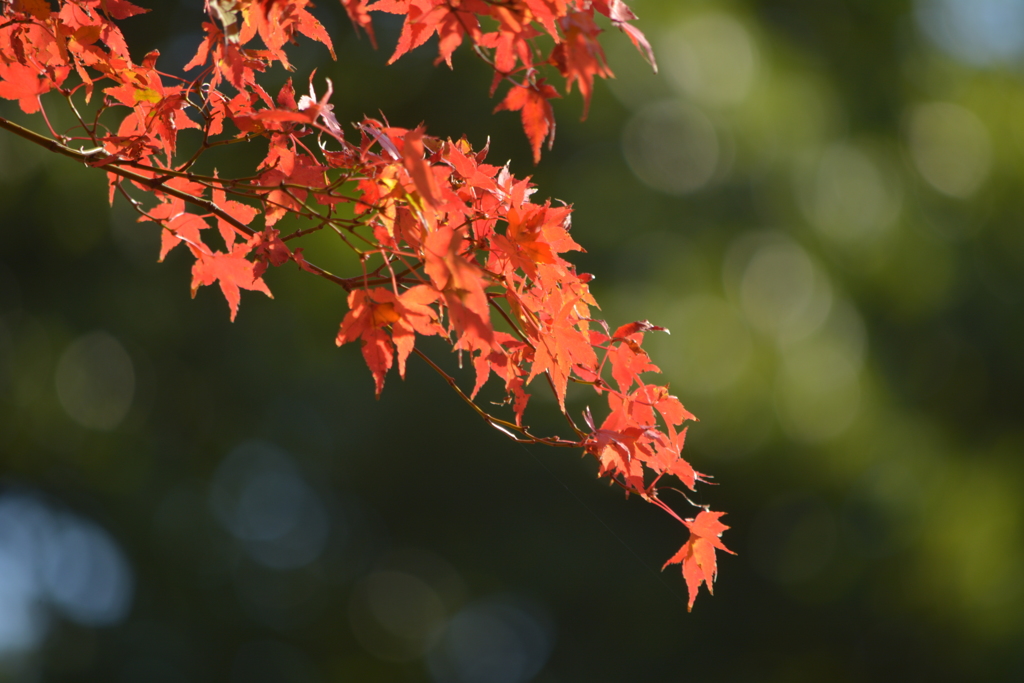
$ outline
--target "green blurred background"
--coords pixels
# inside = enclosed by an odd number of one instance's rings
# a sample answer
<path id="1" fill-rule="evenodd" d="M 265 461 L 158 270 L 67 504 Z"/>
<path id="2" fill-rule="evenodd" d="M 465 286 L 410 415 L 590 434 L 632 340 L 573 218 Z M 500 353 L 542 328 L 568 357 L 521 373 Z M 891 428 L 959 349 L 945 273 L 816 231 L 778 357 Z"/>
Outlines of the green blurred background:
<path id="1" fill-rule="evenodd" d="M 540 194 L 575 204 L 574 237 L 589 250 L 578 257 L 612 325 L 647 318 L 673 331 L 650 339 L 652 355 L 698 423 L 689 431 L 688 459 L 719 482 L 697 493 L 731 525 L 714 598 L 703 593 L 689 615 L 679 571 L 657 571 L 686 536 L 671 519 L 595 480 L 596 464 L 571 452 L 516 446 L 475 418 L 425 365 L 413 362 L 405 384 L 392 377 L 379 402 L 355 344 L 338 351 L 331 342 L 346 308 L 342 291 L 290 268 L 268 274 L 275 301 L 246 292 L 236 324 L 213 287 L 188 297 L 188 259 L 180 253 L 157 265 L 158 234 L 118 203 L 109 209 L 102 175 L 0 134 L 0 679 L 14 681 L 569 683 L 579 681 L 1024 681 L 1024 318 L 1020 314 L 1024 287 L 1024 0 L 636 0 L 633 5 L 661 63 L 656 77 L 617 30 L 604 34 L 614 81 L 597 85 L 589 120 L 581 123 L 579 95 L 559 100 L 556 147 L 534 169 L 516 114 L 491 115 L 487 70 L 462 49 L 452 71 L 433 67 L 431 46 L 384 67 L 401 26 L 393 16 L 376 16 L 381 51 L 358 39 L 337 6 L 324 0 L 316 11 L 336 38 L 337 64 L 317 45 L 296 50 L 300 91 L 311 67 L 334 81 L 337 118 L 346 122 L 382 112 L 397 126 L 426 123 L 431 134 L 491 142 L 491 161 L 536 178 Z M 198 43 L 199 2 L 181 2 L 124 22 L 136 58 L 157 47 L 166 70 L 185 64 Z M 540 432 L 558 428 L 554 403 L 537 397 L 528 414 Z M 243 171 L 251 153 L 237 152 L 220 169 Z M 25 121 L 13 102 L 1 103 L 2 115 Z"/>

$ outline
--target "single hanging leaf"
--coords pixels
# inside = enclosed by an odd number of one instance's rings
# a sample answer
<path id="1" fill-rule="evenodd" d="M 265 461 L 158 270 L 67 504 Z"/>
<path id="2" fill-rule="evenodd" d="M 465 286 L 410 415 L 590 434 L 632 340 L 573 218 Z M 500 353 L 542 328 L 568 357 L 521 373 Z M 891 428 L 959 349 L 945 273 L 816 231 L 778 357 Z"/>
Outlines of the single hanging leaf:
<path id="1" fill-rule="evenodd" d="M 584 107 L 582 119 L 586 120 L 592 95 L 594 77 L 608 78 L 614 77 L 606 62 L 604 52 L 596 37 L 602 32 L 593 21 L 593 10 L 586 12 L 573 12 L 562 18 L 559 22 L 565 37 L 564 41 L 555 46 L 551 56 L 551 60 L 566 80 L 566 93 L 570 92 L 574 82 L 578 82 L 580 91 L 584 99 Z"/>
<path id="2" fill-rule="evenodd" d="M 245 258 L 251 248 L 245 243 L 236 243 L 230 253 L 219 252 L 205 253 L 195 248 L 191 249 L 197 260 L 193 267 L 192 294 L 194 298 L 199 286 L 208 286 L 219 281 L 221 290 L 231 310 L 231 321 L 234 322 L 240 301 L 240 289 L 260 291 L 272 298 L 272 294 L 262 278 L 255 276 L 254 270 L 255 264 Z"/>
<path id="3" fill-rule="evenodd" d="M 707 586 L 709 593 L 713 593 L 713 582 L 717 574 L 716 548 L 735 555 L 720 540 L 721 534 L 729 528 L 718 520 L 726 513 L 705 511 L 699 513 L 695 519 L 683 521 L 691 532 L 690 538 L 675 555 L 666 562 L 663 569 L 672 564 L 682 564 L 682 572 L 686 582 L 689 594 L 688 611 L 692 609 L 699 587 L 703 583 Z"/>
<path id="4" fill-rule="evenodd" d="M 293 254 L 287 246 L 280 238 L 278 229 L 268 228 L 263 231 L 254 234 L 248 241 L 249 246 L 255 253 L 257 260 L 254 265 L 254 277 L 261 277 L 270 265 L 280 266 L 293 258 Z"/>
<path id="5" fill-rule="evenodd" d="M 327 47 L 333 60 L 337 60 L 333 45 L 329 35 L 321 23 L 307 11 L 301 9 L 298 14 L 298 18 L 296 22 L 296 28 L 298 32 L 313 40 L 321 43 Z"/>
<path id="6" fill-rule="evenodd" d="M 368 0 L 341 0 L 342 3 L 358 35 L 359 29 L 365 30 L 368 36 L 374 49 L 378 47 L 370 16 L 367 8 L 368 4 Z"/>
<path id="7" fill-rule="evenodd" d="M 545 319 L 534 338 L 535 355 L 527 384 L 541 373 L 547 373 L 553 385 L 561 410 L 565 412 L 565 394 L 572 367 L 597 368 L 597 357 L 581 324 L 578 308 L 580 298 L 570 293 L 554 288 L 546 293 L 543 299 L 545 307 L 542 313 Z"/>
<path id="8" fill-rule="evenodd" d="M 623 0 L 592 0 L 594 8 L 599 12 L 611 19 L 612 24 L 624 32 L 641 54 L 652 67 L 654 74 L 658 72 L 657 64 L 650 44 L 643 32 L 627 22 L 637 19 L 636 15 Z"/>
<path id="9" fill-rule="evenodd" d="M 428 285 L 417 285 L 403 292 L 398 298 L 390 289 L 353 290 L 348 297 L 350 309 L 343 320 L 335 342 L 338 346 L 362 338 L 362 352 L 375 381 L 377 396 L 382 391 L 386 374 L 392 366 L 396 349 L 400 376 L 404 379 L 406 360 L 414 348 L 415 334 L 428 335 L 444 335 L 445 331 L 438 323 L 438 315 L 432 306 L 439 298 L 439 291 Z M 386 326 L 391 326 L 391 336 L 384 330 Z"/>
<path id="10" fill-rule="evenodd" d="M 525 81 L 522 85 L 513 86 L 504 99 L 493 111 L 520 111 L 524 130 L 530 142 L 535 163 L 539 163 L 541 156 L 541 147 L 547 138 L 549 151 L 555 138 L 555 123 L 553 110 L 548 100 L 559 96 L 554 87 L 545 84 L 543 79 L 539 79 L 535 85 Z"/>

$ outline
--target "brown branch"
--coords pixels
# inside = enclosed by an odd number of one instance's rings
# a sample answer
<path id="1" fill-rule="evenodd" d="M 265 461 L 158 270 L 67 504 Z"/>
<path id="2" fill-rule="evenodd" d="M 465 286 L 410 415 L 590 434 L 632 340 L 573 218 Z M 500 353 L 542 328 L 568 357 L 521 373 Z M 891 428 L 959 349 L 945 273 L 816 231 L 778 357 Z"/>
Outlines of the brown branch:
<path id="1" fill-rule="evenodd" d="M 0 127 L 50 151 L 63 155 L 91 167 L 99 167 L 109 172 L 147 187 L 153 190 L 182 200 L 207 212 L 226 222 L 249 238 L 256 234 L 252 229 L 216 205 L 213 201 L 198 197 L 166 185 L 169 176 L 150 178 L 119 166 L 119 161 L 114 159 L 102 148 L 95 148 L 87 150 L 76 150 L 66 146 L 56 140 L 46 137 L 0 116 Z M 350 291 L 359 282 L 360 278 L 349 279 L 337 276 L 307 261 L 306 264 L 312 272 Z"/>
<path id="2" fill-rule="evenodd" d="M 419 349 L 414 347 L 413 351 L 444 379 L 466 404 L 470 406 L 477 414 L 489 424 L 519 443 L 544 444 L 559 447 L 570 447 L 575 448 L 583 446 L 581 442 L 571 441 L 558 436 L 544 437 L 537 437 L 530 433 L 529 429 L 501 419 L 489 414 L 477 405 L 458 385 L 454 378 L 443 370 Z M 515 431 L 524 436 L 516 436 Z"/>

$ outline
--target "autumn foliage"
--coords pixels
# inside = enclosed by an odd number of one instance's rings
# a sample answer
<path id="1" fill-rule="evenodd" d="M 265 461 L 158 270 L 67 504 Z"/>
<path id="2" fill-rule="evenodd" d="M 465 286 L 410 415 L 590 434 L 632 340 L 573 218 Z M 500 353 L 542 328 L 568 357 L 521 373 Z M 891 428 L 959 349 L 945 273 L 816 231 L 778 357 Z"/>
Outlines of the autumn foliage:
<path id="1" fill-rule="evenodd" d="M 344 130 L 331 109 L 332 85 L 312 77 L 297 90 L 291 79 L 273 95 L 260 84 L 262 75 L 276 65 L 291 68 L 285 48 L 301 36 L 323 43 L 334 56 L 330 36 L 309 11 L 309 0 L 208 0 L 204 38 L 182 77 L 159 71 L 156 51 L 134 61 L 117 22 L 146 11 L 125 0 L 63 0 L 56 11 L 44 0 L 4 0 L 0 32 L 0 97 L 17 101 L 25 114 L 46 114 L 46 107 L 68 106 L 79 123 L 71 130 L 40 133 L 3 118 L 0 127 L 107 174 L 111 202 L 119 195 L 161 230 L 160 260 L 176 248 L 192 255 L 192 296 L 201 286 L 219 285 L 234 321 L 243 289 L 272 295 L 264 277 L 269 268 L 291 264 L 343 287 L 348 305 L 335 342 L 359 342 L 378 395 L 393 367 L 403 378 L 414 353 L 437 371 L 482 418 L 517 441 L 582 449 L 599 461 L 599 475 L 670 514 L 689 529 L 691 539 L 665 564 L 681 563 L 692 605 L 701 582 L 711 589 L 716 571 L 715 549 L 723 550 L 721 513 L 704 510 L 685 520 L 659 497 L 672 478 L 691 490 L 704 478 L 681 455 L 690 414 L 666 386 L 647 381 L 658 369 L 641 346 L 646 334 L 664 330 L 643 320 L 613 329 L 597 317 L 587 274 L 578 273 L 564 255 L 581 249 L 570 233 L 571 207 L 533 200 L 535 188 L 463 140 L 442 140 L 369 117 Z M 375 41 L 370 13 L 386 12 L 406 17 L 391 62 L 437 35 L 438 61 L 451 65 L 454 52 L 465 41 L 494 69 L 491 92 L 508 85 L 496 109 L 519 112 L 536 161 L 554 138 L 555 122 L 549 100 L 559 95 L 544 73 L 581 92 L 587 112 L 595 78 L 612 76 L 598 40 L 598 16 L 624 31 L 653 66 L 649 43 L 630 22 L 636 18 L 621 0 L 376 0 L 341 0 L 354 25 Z M 263 160 L 247 177 L 229 178 L 197 170 L 204 153 L 217 146 L 261 143 L 267 148 Z M 343 277 L 315 265 L 297 244 L 305 234 L 326 231 L 358 255 L 359 272 Z M 530 431 L 525 414 L 531 391 L 541 384 L 553 392 L 568 424 L 568 436 L 539 436 Z M 418 337 L 440 337 L 473 366 L 473 378 L 463 386 L 417 348 Z M 565 402 L 569 383 L 591 387 L 604 408 L 572 418 Z M 485 410 L 474 399 L 492 376 L 504 388 L 506 416 Z"/>

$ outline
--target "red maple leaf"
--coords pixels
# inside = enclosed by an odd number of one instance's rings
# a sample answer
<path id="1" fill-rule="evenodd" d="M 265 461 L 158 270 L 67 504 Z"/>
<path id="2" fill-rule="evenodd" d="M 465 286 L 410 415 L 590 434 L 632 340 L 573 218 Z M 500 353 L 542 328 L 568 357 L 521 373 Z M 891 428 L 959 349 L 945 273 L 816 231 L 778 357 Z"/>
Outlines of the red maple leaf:
<path id="1" fill-rule="evenodd" d="M 24 114 L 33 114 L 40 110 L 39 96 L 49 91 L 53 85 L 52 81 L 43 74 L 36 68 L 16 62 L 6 63 L 0 59 L 0 97 L 7 99 L 17 99 Z"/>
<path id="2" fill-rule="evenodd" d="M 493 111 L 520 111 L 524 130 L 530 142 L 535 163 L 539 163 L 542 143 L 547 139 L 549 151 L 553 145 L 555 134 L 555 123 L 553 110 L 548 100 L 559 96 L 554 87 L 545 84 L 543 79 L 538 79 L 537 84 L 526 81 L 521 85 L 514 85 L 504 99 Z"/>
<path id="3" fill-rule="evenodd" d="M 192 294 L 194 298 L 199 286 L 208 286 L 218 281 L 222 292 L 231 310 L 231 322 L 235 320 L 240 300 L 240 289 L 260 291 L 272 298 L 272 294 L 262 278 L 256 276 L 254 272 L 255 263 L 245 258 L 251 248 L 245 243 L 238 243 L 233 246 L 230 253 L 218 252 L 206 253 L 198 249 L 191 249 L 197 260 L 193 267 Z"/>
<path id="4" fill-rule="evenodd" d="M 100 0 L 99 5 L 111 18 L 119 20 L 149 12 L 149 9 L 137 6 L 125 0 Z"/>
<path id="5" fill-rule="evenodd" d="M 445 149 L 445 158 L 471 189 L 475 188 L 489 192 L 494 192 L 497 188 L 493 176 L 500 170 L 495 166 L 482 163 L 476 158 L 459 147 L 465 143 L 468 151 L 468 143 L 463 142 L 447 145 Z M 469 196 L 476 197 L 475 192 Z"/>
<path id="6" fill-rule="evenodd" d="M 494 339 L 490 316 L 489 303 L 485 288 L 487 284 L 483 270 L 480 266 L 462 253 L 465 240 L 461 233 L 446 224 L 427 235 L 424 241 L 424 269 L 434 286 L 443 294 L 452 325 L 458 335 L 457 348 L 473 350 L 490 348 Z"/>
<path id="7" fill-rule="evenodd" d="M 342 322 L 336 340 L 338 346 L 362 338 L 362 353 L 375 381 L 377 397 L 383 389 L 385 376 L 392 366 L 397 346 L 400 375 L 404 378 L 406 360 L 413 348 L 415 332 L 425 335 L 443 334 L 444 330 L 437 323 L 437 314 L 430 306 L 438 297 L 438 291 L 428 285 L 417 285 L 396 297 L 393 291 L 383 288 L 353 290 L 348 296 L 349 310 Z M 393 331 L 390 337 L 383 328 L 390 325 Z"/>
<path id="8" fill-rule="evenodd" d="M 283 49 L 284 45 L 293 40 L 294 34 L 298 32 L 327 46 L 331 54 L 332 58 L 336 58 L 331 40 L 323 26 L 304 8 L 311 3 L 307 0 L 291 0 L 287 3 L 276 0 L 257 0 L 248 4 L 248 11 L 246 15 L 246 27 L 253 25 L 273 57 L 281 62 L 287 70 L 292 68 Z M 245 42 L 245 27 L 243 27 L 243 34 L 240 42 Z"/>
<path id="9" fill-rule="evenodd" d="M 254 234 L 248 241 L 249 247 L 255 252 L 257 259 L 254 265 L 254 273 L 255 277 L 261 277 L 270 265 L 280 266 L 293 258 L 293 254 L 280 237 L 279 231 L 273 228 L 268 228 L 263 231 Z"/>
<path id="10" fill-rule="evenodd" d="M 589 436 L 585 448 L 598 457 L 600 464 L 599 476 L 621 477 L 625 484 L 638 493 L 645 491 L 643 465 L 638 455 L 638 441 L 644 434 L 644 430 L 636 427 L 630 427 L 620 431 L 601 427 Z"/>
<path id="11" fill-rule="evenodd" d="M 492 371 L 505 381 L 506 403 L 512 402 L 517 424 L 521 426 L 523 413 L 530 397 L 524 390 L 525 382 L 524 359 L 532 357 L 532 349 L 525 343 L 506 333 L 495 331 L 494 336 L 495 342 L 490 351 L 485 351 L 472 358 L 476 373 L 476 382 L 470 398 L 474 398 L 487 381 Z"/>
<path id="12" fill-rule="evenodd" d="M 392 323 L 392 337 L 398 353 L 399 374 L 404 380 L 406 361 L 414 347 L 415 333 L 423 335 L 444 335 L 444 329 L 437 323 L 438 313 L 430 306 L 438 300 L 439 294 L 433 287 L 426 285 L 417 285 L 404 292 L 398 298 L 394 309 L 400 318 Z"/>
<path id="13" fill-rule="evenodd" d="M 336 338 L 337 346 L 362 338 L 362 353 L 375 381 L 376 393 L 378 398 L 383 388 L 385 375 L 393 365 L 394 349 L 391 339 L 382 328 L 399 320 L 400 316 L 395 309 L 396 297 L 390 290 L 379 288 L 368 290 L 357 289 L 350 292 L 348 298 L 349 312 L 345 315 Z"/>
<path id="14" fill-rule="evenodd" d="M 507 216 L 507 227 L 504 235 L 496 234 L 491 236 L 492 258 L 499 257 L 507 263 L 506 267 L 497 269 L 507 273 L 517 268 L 531 278 L 538 279 L 538 264 L 549 264 L 557 262 L 552 247 L 547 241 L 544 229 L 550 218 L 547 206 L 527 204 L 519 210 L 510 206 Z"/>
<path id="15" fill-rule="evenodd" d="M 565 411 L 565 393 L 570 375 L 574 367 L 592 368 L 597 366 L 597 357 L 584 329 L 579 307 L 584 305 L 578 297 L 569 292 L 555 288 L 545 293 L 543 299 L 545 307 L 541 314 L 536 334 L 532 334 L 535 350 L 535 355 L 528 382 L 542 372 L 548 373 L 561 409 Z"/>
<path id="16" fill-rule="evenodd" d="M 392 64 L 406 53 L 422 45 L 436 32 L 439 38 L 437 62 L 444 61 L 451 67 L 451 56 L 462 41 L 467 32 L 475 42 L 479 42 L 480 35 L 479 24 L 476 14 L 488 14 L 487 5 L 479 0 L 465 0 L 460 3 L 439 2 L 435 0 L 379 0 L 365 9 L 369 11 L 379 11 L 406 16 L 396 48 L 388 63 Z"/>
<path id="17" fill-rule="evenodd" d="M 718 520 L 726 513 L 703 510 L 692 520 L 684 520 L 684 524 L 690 529 L 691 536 L 678 552 L 665 563 L 663 569 L 672 564 L 682 563 L 682 574 L 686 580 L 689 596 L 688 611 L 692 609 L 699 587 L 703 583 L 707 586 L 709 593 L 713 593 L 713 582 L 717 574 L 715 548 L 734 554 L 720 540 L 721 533 L 729 528 Z"/>
<path id="18" fill-rule="evenodd" d="M 484 34 L 476 41 L 479 46 L 493 49 L 493 66 L 495 70 L 491 88 L 492 95 L 500 80 L 517 72 L 517 65 L 521 63 L 523 69 L 530 71 L 534 66 L 535 49 L 532 40 L 542 34 L 531 25 L 531 13 L 521 5 L 517 7 L 510 3 L 506 5 L 495 5 L 490 14 L 499 22 L 498 30 Z M 561 40 L 554 31 L 551 36 L 556 40 Z"/>
<path id="19" fill-rule="evenodd" d="M 49 0 L 15 0 L 12 4 L 12 8 L 15 12 L 19 12 L 29 14 L 39 19 L 45 20 L 49 18 L 51 11 Z"/>
<path id="20" fill-rule="evenodd" d="M 695 471 L 688 461 L 681 457 L 681 453 L 685 440 L 687 429 L 684 428 L 672 437 L 659 439 L 655 444 L 655 455 L 648 460 L 648 464 L 658 475 L 668 474 L 676 477 L 687 486 L 690 490 L 694 490 L 696 481 L 702 476 Z"/>
<path id="21" fill-rule="evenodd" d="M 406 16 L 395 51 L 389 59 L 388 64 L 392 64 L 404 54 L 426 42 L 434 32 L 437 23 L 441 18 L 445 7 L 430 0 L 379 0 L 367 8 L 368 11 L 381 11 Z"/>
<path id="22" fill-rule="evenodd" d="M 603 50 L 596 38 L 602 32 L 593 21 L 593 10 L 585 12 L 573 12 L 560 19 L 559 23 L 565 35 L 563 42 L 556 45 L 551 55 L 552 62 L 566 79 L 566 93 L 570 92 L 574 82 L 578 82 L 584 101 L 583 120 L 587 117 L 593 89 L 594 76 L 605 78 L 613 77 L 612 71 L 608 68 Z"/>
<path id="23" fill-rule="evenodd" d="M 352 22 L 357 34 L 360 29 L 366 30 L 372 45 L 376 50 L 377 46 L 376 38 L 368 11 L 368 0 L 341 0 L 347 14 Z"/>
<path id="24" fill-rule="evenodd" d="M 161 232 L 161 249 L 158 259 L 161 263 L 169 252 L 183 242 L 195 249 L 210 251 L 202 241 L 200 230 L 210 227 L 201 216 L 185 212 L 185 205 L 183 200 L 176 198 L 168 198 L 168 200 L 151 209 L 143 216 L 139 218 L 139 222 L 150 220 L 159 221 L 163 228 Z"/>
<path id="25" fill-rule="evenodd" d="M 419 127 L 405 134 L 403 149 L 403 163 L 412 178 L 418 192 L 426 203 L 435 208 L 440 205 L 440 191 L 434 175 L 424 158 L 423 127 Z"/>
<path id="26" fill-rule="evenodd" d="M 228 199 L 225 190 L 216 187 L 212 192 L 214 204 L 219 208 L 241 223 L 247 225 L 252 221 L 259 212 L 255 207 Z M 238 228 L 218 216 L 218 228 L 226 246 L 230 248 L 238 234 Z"/>
<path id="27" fill-rule="evenodd" d="M 258 182 L 261 186 L 274 188 L 267 193 L 267 207 L 264 215 L 266 227 L 271 227 L 290 211 L 299 209 L 307 196 L 309 188 L 322 188 L 326 183 L 324 172 L 328 169 L 309 154 L 295 151 L 288 143 L 290 138 L 286 134 L 280 133 L 272 136 L 267 156 L 259 167 L 266 169 L 259 175 Z"/>
<path id="28" fill-rule="evenodd" d="M 162 262 L 169 251 L 184 241 L 198 251 L 208 250 L 201 240 L 200 230 L 210 227 L 203 218 L 195 214 L 187 213 L 181 213 L 163 224 L 165 229 L 161 233 L 161 250 L 158 261 Z"/>
<path id="29" fill-rule="evenodd" d="M 594 8 L 602 14 L 610 18 L 613 25 L 620 29 L 626 34 L 637 49 L 651 65 L 655 73 L 657 73 L 657 64 L 650 44 L 643 32 L 627 22 L 637 19 L 637 17 L 623 0 L 592 0 Z"/>

